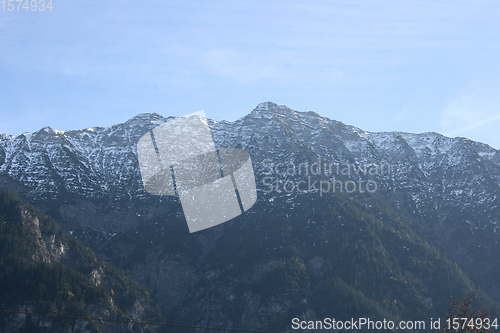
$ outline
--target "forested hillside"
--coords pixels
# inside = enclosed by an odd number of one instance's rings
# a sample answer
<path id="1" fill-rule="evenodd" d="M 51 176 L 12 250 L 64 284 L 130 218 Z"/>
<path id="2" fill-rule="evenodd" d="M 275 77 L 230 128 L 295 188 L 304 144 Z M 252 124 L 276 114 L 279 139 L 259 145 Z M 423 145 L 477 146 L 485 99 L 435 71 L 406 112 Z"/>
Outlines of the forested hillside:
<path id="1" fill-rule="evenodd" d="M 2 310 L 66 315 L 71 316 L 129 320 L 149 319 L 159 321 L 161 317 L 157 308 L 147 291 L 132 281 L 110 263 L 98 258 L 93 252 L 72 236 L 66 233 L 49 218 L 41 214 L 29 204 L 6 192 L 0 190 L 0 290 Z M 0 313 L 0 332 L 66 332 L 70 330 L 77 332 L 113 332 L 134 331 L 125 324 L 103 323 L 99 321 L 76 320 L 60 318 L 29 316 L 14 314 Z M 142 327 L 134 330 L 146 329 Z"/>

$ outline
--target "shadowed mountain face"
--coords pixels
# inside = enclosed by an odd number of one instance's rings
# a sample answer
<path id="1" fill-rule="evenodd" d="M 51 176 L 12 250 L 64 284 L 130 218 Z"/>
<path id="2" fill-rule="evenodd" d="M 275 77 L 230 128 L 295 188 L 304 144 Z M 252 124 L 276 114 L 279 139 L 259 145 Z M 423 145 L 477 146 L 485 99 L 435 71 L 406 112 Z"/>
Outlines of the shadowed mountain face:
<path id="1" fill-rule="evenodd" d="M 142 320 L 157 321 L 162 320 L 158 306 L 152 301 L 148 292 L 129 279 L 126 275 L 111 264 L 99 258 L 87 247 L 67 233 L 53 221 L 39 212 L 29 204 L 20 200 L 15 196 L 0 190 L 0 280 L 1 310 L 81 317 L 90 317 L 115 320 Z M 22 313 L 12 313 L 0 312 L 0 331 L 5 332 L 94 332 L 142 332 L 144 328 L 106 322 L 43 316 L 28 316 Z"/>
<path id="2" fill-rule="evenodd" d="M 500 252 L 497 227 L 500 220 L 500 152 L 486 145 L 463 138 L 448 138 L 436 133 L 372 133 L 308 112 L 297 112 L 285 107 L 268 102 L 259 104 L 249 115 L 235 122 L 209 122 L 216 147 L 241 148 L 250 153 L 257 181 L 258 201 L 248 212 L 224 224 L 193 234 L 189 233 L 178 198 L 152 196 L 143 190 L 137 159 L 136 143 L 143 134 L 170 119 L 156 114 L 142 114 L 112 127 L 60 132 L 47 127 L 35 133 L 14 137 L 3 135 L 0 142 L 0 186 L 27 198 L 96 251 L 105 255 L 152 291 L 164 313 L 172 322 L 210 326 L 285 331 L 290 329 L 292 318 L 315 319 L 363 316 L 424 320 L 441 315 L 447 308 L 450 296 L 463 297 L 471 293 L 478 296 L 483 304 L 489 306 L 500 300 Z"/>

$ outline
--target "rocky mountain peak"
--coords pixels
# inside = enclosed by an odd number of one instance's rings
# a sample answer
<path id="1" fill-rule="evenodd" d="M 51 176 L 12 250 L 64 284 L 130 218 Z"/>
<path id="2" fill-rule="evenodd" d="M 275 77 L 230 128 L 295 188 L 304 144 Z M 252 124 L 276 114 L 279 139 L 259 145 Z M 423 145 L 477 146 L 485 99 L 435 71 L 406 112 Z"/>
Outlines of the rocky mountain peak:
<path id="1" fill-rule="evenodd" d="M 1 141 L 13 138 L 14 136 L 15 135 L 4 134 L 6 133 L 1 133 L 0 136 L 0 141 Z"/>

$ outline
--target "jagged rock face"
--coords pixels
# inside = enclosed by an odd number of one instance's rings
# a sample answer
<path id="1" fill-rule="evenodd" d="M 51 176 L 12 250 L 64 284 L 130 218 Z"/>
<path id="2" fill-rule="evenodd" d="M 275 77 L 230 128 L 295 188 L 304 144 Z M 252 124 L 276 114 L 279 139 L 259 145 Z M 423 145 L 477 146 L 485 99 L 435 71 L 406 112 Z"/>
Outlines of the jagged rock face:
<path id="1" fill-rule="evenodd" d="M 270 102 L 260 104 L 247 116 L 234 122 L 210 122 L 211 130 L 217 147 L 240 147 L 250 152 L 257 176 L 262 176 L 264 159 L 271 160 L 268 164 L 302 161 L 304 153 L 321 159 L 325 162 L 341 164 L 337 172 L 341 172 L 345 162 L 362 166 L 371 164 L 390 166 L 390 174 L 386 169 L 383 175 L 371 177 L 378 182 L 378 192 L 393 197 L 395 207 L 410 209 L 421 215 L 431 214 L 439 217 L 440 222 L 446 218 L 446 211 L 452 208 L 467 210 L 471 209 L 488 215 L 480 227 L 497 222 L 500 210 L 500 152 L 486 145 L 463 138 L 448 138 L 436 133 L 413 134 L 396 132 L 372 133 L 320 116 L 312 112 L 297 112 Z M 142 186 L 137 160 L 136 143 L 143 134 L 169 119 L 156 114 L 141 114 L 124 123 L 107 128 L 92 128 L 74 131 L 59 131 L 46 127 L 37 132 L 15 137 L 3 135 L 0 144 L 0 173 L 5 179 L 22 184 L 29 198 L 38 201 L 54 199 L 61 201 L 68 199 L 67 195 L 113 206 L 114 202 L 144 200 L 149 198 Z M 87 214 L 92 214 L 94 207 L 90 206 L 85 209 Z"/>
<path id="2" fill-rule="evenodd" d="M 370 177 L 378 184 L 377 193 L 386 197 L 396 208 L 436 223 L 443 223 L 452 214 L 457 216 L 470 215 L 475 218 L 465 219 L 471 234 L 484 227 L 496 235 L 500 215 L 500 152 L 486 145 L 463 138 L 450 138 L 434 133 L 413 134 L 396 132 L 372 133 L 320 116 L 312 112 L 297 112 L 270 102 L 260 104 L 247 116 L 234 122 L 210 122 L 211 130 L 217 147 L 241 147 L 250 153 L 257 177 L 262 177 L 265 170 L 263 160 L 271 160 L 266 163 L 276 167 L 276 163 L 299 162 L 320 157 L 328 164 L 339 163 L 334 173 L 341 173 L 345 163 L 361 166 L 371 164 L 388 167 L 382 174 Z M 78 225 L 112 233 L 134 225 L 142 216 L 130 216 L 136 202 L 145 202 L 152 198 L 143 190 L 137 160 L 136 143 L 145 132 L 169 120 L 157 114 L 141 114 L 124 123 L 107 128 L 98 127 L 74 131 L 59 131 L 46 127 L 37 132 L 14 137 L 3 135 L 0 144 L 0 174 L 6 187 L 22 186 L 27 197 L 36 201 L 56 201 L 62 205 L 61 213 L 65 220 L 76 220 Z M 106 221 L 97 225 L 88 221 L 102 220 L 102 204 L 113 210 L 106 215 Z M 73 198 L 86 199 L 85 207 L 66 204 Z M 356 176 L 351 168 L 350 175 Z M 257 185 L 263 188 L 261 180 Z M 82 210 L 86 216 L 82 218 Z"/>
<path id="3" fill-rule="evenodd" d="M 285 107 L 268 102 L 259 104 L 248 116 L 234 122 L 210 122 L 211 130 L 217 147 L 240 147 L 249 151 L 257 172 L 263 160 L 268 159 L 275 163 L 297 160 L 296 155 L 309 151 L 329 163 L 388 164 L 392 167 L 390 176 L 378 178 L 380 191 L 387 193 L 402 190 L 408 193 L 417 210 L 421 208 L 430 200 L 438 210 L 442 205 L 461 207 L 470 205 L 491 208 L 500 200 L 496 194 L 500 187 L 500 152 L 486 145 L 463 138 L 448 138 L 436 133 L 413 134 L 396 132 L 372 133 L 322 117 L 312 112 L 297 112 Z M 23 134 L 16 137 L 3 135 L 0 145 L 0 173 L 24 184 L 29 197 L 36 200 L 44 200 L 61 197 L 67 193 L 82 197 L 97 199 L 110 198 L 114 200 L 143 199 L 146 195 L 142 187 L 137 161 L 136 143 L 145 132 L 169 120 L 157 114 L 141 114 L 124 123 L 108 128 L 92 128 L 74 131 L 59 131 L 46 127 L 32 134 Z M 400 199 L 399 206 L 407 203 Z"/>
<path id="4" fill-rule="evenodd" d="M 321 116 L 313 112 L 298 112 L 270 102 L 260 104 L 248 115 L 234 122 L 209 122 L 216 147 L 242 148 L 249 152 L 253 163 L 257 183 L 259 212 L 252 208 L 247 214 L 249 219 L 265 216 L 286 220 L 295 217 L 293 207 L 314 210 L 330 209 L 315 194 L 284 190 L 283 185 L 287 180 L 294 184 L 311 176 L 312 171 L 287 172 L 287 166 L 304 164 L 309 168 L 314 162 L 328 166 L 329 176 L 343 182 L 372 180 L 377 186 L 374 195 L 389 203 L 397 212 L 407 214 L 418 224 L 419 233 L 441 248 L 491 295 L 500 301 L 500 290 L 496 282 L 500 279 L 500 249 L 498 243 L 498 228 L 500 221 L 500 152 L 487 145 L 462 138 L 448 138 L 436 133 L 417 134 L 396 132 L 372 133 Z M 124 123 L 107 128 L 96 127 L 82 130 L 60 132 L 47 127 L 37 132 L 14 137 L 3 134 L 0 143 L 0 186 L 21 194 L 42 207 L 66 227 L 94 247 L 120 262 L 134 277 L 154 290 L 167 310 L 179 309 L 192 296 L 191 291 L 201 281 L 210 281 L 210 276 L 218 276 L 219 271 L 204 267 L 204 262 L 226 231 L 224 226 L 214 231 L 189 236 L 177 198 L 171 197 L 153 197 L 143 190 L 137 159 L 136 143 L 143 134 L 170 119 L 156 114 L 141 114 Z M 242 318 L 255 318 L 256 314 L 272 313 L 272 298 L 266 306 L 255 293 L 228 292 L 227 298 L 235 297 L 249 305 L 241 314 Z M 311 252 L 306 265 L 316 277 L 323 275 L 323 256 Z M 176 238 L 184 240 L 177 249 L 155 248 L 166 232 L 168 241 L 178 245 Z M 264 177 L 271 177 L 273 186 L 280 184 L 280 191 L 267 192 L 270 183 Z M 270 259 L 255 265 L 264 269 L 275 262 Z M 285 205 L 291 210 L 276 212 L 278 203 Z M 255 223 L 256 228 L 266 229 L 266 224 Z M 282 304 L 298 301 L 292 297 Z M 192 253 L 204 253 L 198 258 Z M 169 223 L 160 224 L 160 218 Z"/>
<path id="5" fill-rule="evenodd" d="M 29 210 L 24 207 L 21 207 L 22 224 L 27 228 L 35 235 L 34 239 L 37 249 L 36 253 L 33 255 L 32 260 L 37 261 L 41 261 L 48 264 L 61 261 L 66 250 L 66 247 L 59 238 L 57 240 L 55 235 L 42 233 L 40 226 L 40 221 L 38 217 L 33 215 Z"/>

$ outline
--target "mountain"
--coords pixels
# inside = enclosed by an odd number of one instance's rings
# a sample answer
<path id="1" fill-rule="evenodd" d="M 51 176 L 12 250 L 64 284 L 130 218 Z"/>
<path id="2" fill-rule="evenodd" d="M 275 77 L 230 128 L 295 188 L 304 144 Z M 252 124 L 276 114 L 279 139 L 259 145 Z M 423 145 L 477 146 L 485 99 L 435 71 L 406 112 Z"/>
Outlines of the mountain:
<path id="1" fill-rule="evenodd" d="M 97 258 L 95 254 L 72 236 L 67 234 L 50 219 L 39 212 L 29 204 L 20 200 L 15 196 L 0 190 L 0 280 L 1 310 L 27 312 L 82 317 L 89 317 L 118 320 L 161 320 L 158 307 L 151 299 L 149 293 L 128 278 L 110 263 Z M 136 328 L 123 324 L 108 323 L 80 319 L 70 320 L 66 318 L 28 316 L 21 314 L 0 312 L 0 328 L 2 332 L 100 332 L 104 330 L 110 332 L 137 332 L 144 331 L 141 327 Z"/>
<path id="2" fill-rule="evenodd" d="M 398 132 L 372 133 L 321 116 L 313 112 L 298 112 L 270 102 L 260 104 L 248 115 L 234 122 L 208 122 L 217 147 L 243 148 L 250 153 L 256 177 L 258 201 L 247 213 L 221 225 L 193 234 L 189 234 L 178 198 L 152 196 L 144 191 L 138 167 L 136 145 L 139 138 L 153 128 L 171 119 L 155 114 L 141 114 L 122 124 L 63 132 L 46 127 L 35 133 L 16 136 L 2 135 L 0 143 L 0 187 L 14 192 L 30 201 L 99 254 L 106 256 L 135 280 L 148 287 L 168 319 L 179 324 L 282 331 L 289 330 L 294 317 L 308 318 L 368 316 L 420 320 L 441 315 L 447 308 L 450 296 L 477 296 L 481 304 L 493 308 L 500 302 L 500 251 L 498 243 L 498 224 L 500 217 L 500 152 L 486 145 L 463 138 L 449 138 L 436 133 L 411 134 Z M 335 184 L 324 193 L 309 186 L 314 181 Z"/>

